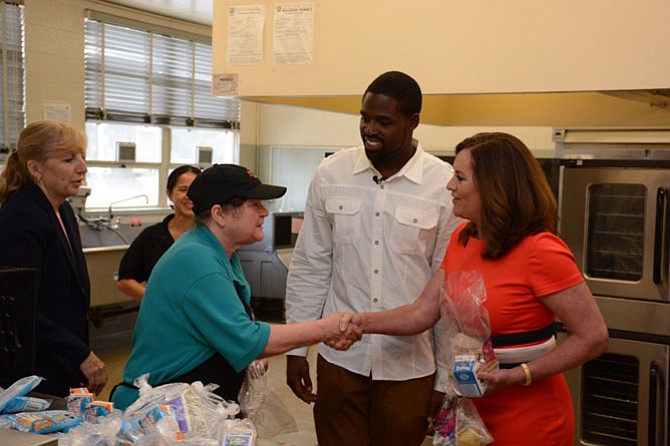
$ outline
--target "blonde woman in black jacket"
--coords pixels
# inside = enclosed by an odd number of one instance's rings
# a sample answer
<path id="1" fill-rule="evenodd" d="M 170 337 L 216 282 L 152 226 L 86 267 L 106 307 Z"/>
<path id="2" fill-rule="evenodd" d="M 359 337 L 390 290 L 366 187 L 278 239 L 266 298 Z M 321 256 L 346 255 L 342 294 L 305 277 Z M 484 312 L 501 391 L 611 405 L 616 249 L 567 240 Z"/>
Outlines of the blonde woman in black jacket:
<path id="1" fill-rule="evenodd" d="M 87 168 L 84 158 L 87 138 L 82 131 L 56 121 L 36 121 L 28 125 L 20 134 L 16 151 L 10 155 L 0 178 L 0 265 L 38 269 L 38 309 L 36 335 L 36 374 L 46 378 L 36 390 L 43 393 L 61 396 L 67 395 L 70 387 L 86 386 L 97 395 L 107 383 L 107 372 L 104 364 L 89 348 L 88 315 L 90 300 L 90 284 L 76 219 L 67 198 L 76 194 L 84 181 Z"/>

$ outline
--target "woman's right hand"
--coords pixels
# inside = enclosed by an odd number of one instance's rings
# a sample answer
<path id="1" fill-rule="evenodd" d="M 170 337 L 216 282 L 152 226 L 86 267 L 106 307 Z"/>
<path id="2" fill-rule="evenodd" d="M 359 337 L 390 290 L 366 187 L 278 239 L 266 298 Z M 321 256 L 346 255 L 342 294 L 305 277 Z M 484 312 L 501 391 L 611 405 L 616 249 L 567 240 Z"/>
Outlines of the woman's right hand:
<path id="1" fill-rule="evenodd" d="M 96 395 L 98 395 L 103 390 L 108 380 L 108 376 L 104 362 L 101 360 L 91 351 L 89 355 L 84 362 L 80 365 L 80 369 L 88 381 L 87 386 L 88 390 Z"/>
<path id="2" fill-rule="evenodd" d="M 339 350 L 346 350 L 355 342 L 361 339 L 362 335 L 362 329 L 354 323 L 352 314 L 343 312 L 338 312 L 330 315 L 322 319 L 326 327 L 323 342 L 330 347 Z"/>

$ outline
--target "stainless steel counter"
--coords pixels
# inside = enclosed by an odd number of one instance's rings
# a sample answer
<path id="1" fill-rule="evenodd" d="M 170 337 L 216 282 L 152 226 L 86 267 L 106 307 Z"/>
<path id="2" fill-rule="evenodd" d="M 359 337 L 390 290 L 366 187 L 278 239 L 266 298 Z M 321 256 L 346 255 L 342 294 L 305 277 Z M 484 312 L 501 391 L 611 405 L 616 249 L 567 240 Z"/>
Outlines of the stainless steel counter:
<path id="1" fill-rule="evenodd" d="M 277 249 L 277 255 L 284 266 L 288 269 L 290 265 L 290 262 L 292 258 L 294 250 L 294 248 L 290 247 L 292 248 L 287 248 Z"/>

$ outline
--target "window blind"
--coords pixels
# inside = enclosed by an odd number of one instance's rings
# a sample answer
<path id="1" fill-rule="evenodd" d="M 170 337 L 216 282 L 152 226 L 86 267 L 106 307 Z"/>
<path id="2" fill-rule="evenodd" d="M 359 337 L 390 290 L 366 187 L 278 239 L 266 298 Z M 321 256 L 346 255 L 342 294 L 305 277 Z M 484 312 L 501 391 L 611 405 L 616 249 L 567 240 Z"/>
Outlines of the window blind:
<path id="1" fill-rule="evenodd" d="M 87 19 L 85 27 L 85 95 L 87 119 L 223 128 L 239 128 L 240 105 L 238 99 L 211 96 L 211 46 L 193 40 Z"/>
<path id="2" fill-rule="evenodd" d="M 14 149 L 20 132 L 24 126 L 25 121 L 24 98 L 24 27 L 23 6 L 4 2 L 0 2 L 0 35 L 2 47 L 0 53 L 0 81 L 2 93 L 0 104 L 0 152 L 8 153 L 10 149 Z"/>

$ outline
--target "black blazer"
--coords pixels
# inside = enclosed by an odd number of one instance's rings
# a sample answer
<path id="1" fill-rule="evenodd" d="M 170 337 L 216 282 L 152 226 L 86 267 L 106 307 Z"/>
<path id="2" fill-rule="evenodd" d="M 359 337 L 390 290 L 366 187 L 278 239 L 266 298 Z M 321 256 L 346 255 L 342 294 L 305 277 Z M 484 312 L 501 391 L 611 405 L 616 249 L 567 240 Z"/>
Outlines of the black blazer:
<path id="1" fill-rule="evenodd" d="M 38 291 L 37 350 L 36 354 L 37 374 L 47 379 L 35 391 L 66 396 L 69 392 L 69 387 L 78 387 L 85 380 L 78 367 L 89 355 L 88 313 L 90 301 L 90 284 L 76 219 L 70 205 L 66 202 L 60 206 L 59 211 L 67 234 L 67 238 L 51 205 L 42 191 L 31 181 L 27 181 L 0 206 L 0 266 L 27 267 L 38 269 Z"/>

